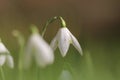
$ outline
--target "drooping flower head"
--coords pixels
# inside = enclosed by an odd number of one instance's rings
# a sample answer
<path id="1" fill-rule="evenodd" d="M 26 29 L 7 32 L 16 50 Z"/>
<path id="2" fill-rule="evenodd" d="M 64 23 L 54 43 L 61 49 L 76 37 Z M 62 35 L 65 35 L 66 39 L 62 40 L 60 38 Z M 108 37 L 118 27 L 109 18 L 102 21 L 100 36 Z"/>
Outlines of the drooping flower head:
<path id="1" fill-rule="evenodd" d="M 31 29 L 34 30 L 32 35 L 30 37 L 27 44 L 25 54 L 25 66 L 28 67 L 31 65 L 32 60 L 33 56 L 38 66 L 43 67 L 47 66 L 48 65 L 53 63 L 54 61 L 54 56 L 53 51 L 46 41 L 40 36 L 42 35 L 39 35 L 38 30 L 37 28 L 36 30 L 36 27 L 32 27 L 35 29 Z"/>
<path id="2" fill-rule="evenodd" d="M 3 43 L 2 43 L 0 39 L 0 66 L 3 66 L 5 63 L 8 67 L 13 68 L 14 66 L 13 58 L 10 54 L 10 53 Z"/>
<path id="3" fill-rule="evenodd" d="M 65 57 L 68 51 L 70 44 L 72 44 L 78 51 L 82 56 L 82 50 L 80 45 L 78 41 L 75 37 L 68 29 L 66 26 L 65 22 L 62 18 L 63 27 L 59 29 L 59 30 L 54 38 L 51 43 L 51 47 L 52 47 L 54 51 L 57 47 L 58 45 L 58 49 L 59 48 L 61 53 L 63 57 Z"/>

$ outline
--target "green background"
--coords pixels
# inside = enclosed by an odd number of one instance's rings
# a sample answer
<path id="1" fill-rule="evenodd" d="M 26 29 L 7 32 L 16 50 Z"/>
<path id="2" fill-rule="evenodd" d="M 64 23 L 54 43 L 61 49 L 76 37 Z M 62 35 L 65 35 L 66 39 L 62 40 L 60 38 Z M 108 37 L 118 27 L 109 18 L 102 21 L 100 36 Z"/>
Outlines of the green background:
<path id="1" fill-rule="evenodd" d="M 58 79 L 61 74 L 63 70 L 68 70 L 73 78 L 73 80 L 119 80 L 120 78 L 120 37 L 119 39 L 120 31 L 120 18 L 119 1 L 115 0 L 103 0 L 105 1 L 99 0 L 94 1 L 82 0 L 30 0 L 0 0 L 0 36 L 2 40 L 2 41 L 5 45 L 10 51 L 12 56 L 13 56 L 15 63 L 15 67 L 14 69 L 10 69 L 6 66 L 3 67 L 4 71 L 6 80 L 19 80 L 18 73 L 17 65 L 18 63 L 19 47 L 16 38 L 12 36 L 12 31 L 17 29 L 18 30 L 25 36 L 25 41 L 27 42 L 29 35 L 30 37 L 30 32 L 29 28 L 31 24 L 35 24 L 39 28 L 40 32 L 46 21 L 50 18 L 56 16 L 62 16 L 65 20 L 69 29 L 79 41 L 83 50 L 83 56 L 81 56 L 75 48 L 71 45 L 69 50 L 65 58 L 62 58 L 62 57 L 58 49 L 55 52 L 55 60 L 54 64 L 47 67 L 43 69 L 42 68 L 38 68 L 34 61 L 33 60 L 33 64 L 30 69 L 26 70 L 23 71 L 23 80 L 58 80 Z M 50 42 L 57 32 L 60 26 L 58 21 L 56 21 L 48 27 L 47 31 L 44 38 L 49 44 Z M 0 79 L 1 80 L 1 76 Z"/>

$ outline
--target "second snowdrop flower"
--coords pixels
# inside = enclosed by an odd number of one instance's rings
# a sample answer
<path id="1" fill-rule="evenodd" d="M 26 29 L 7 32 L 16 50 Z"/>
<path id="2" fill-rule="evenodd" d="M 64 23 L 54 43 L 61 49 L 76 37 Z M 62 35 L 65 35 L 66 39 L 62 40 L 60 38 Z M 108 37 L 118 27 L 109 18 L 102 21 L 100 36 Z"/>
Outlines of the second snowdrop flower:
<path id="1" fill-rule="evenodd" d="M 53 39 L 51 43 L 51 47 L 52 47 L 54 51 L 57 47 L 58 45 L 58 49 L 59 48 L 61 53 L 63 57 L 65 57 L 68 51 L 69 47 L 70 43 L 71 44 L 78 50 L 81 55 L 82 55 L 82 50 L 80 45 L 78 41 L 68 29 L 66 26 L 65 22 L 60 16 L 60 18 L 62 22 L 62 28 L 60 28 L 57 34 L 54 39 Z"/>
<path id="2" fill-rule="evenodd" d="M 32 57 L 34 57 L 36 62 L 38 66 L 43 67 L 44 67 L 48 65 L 53 63 L 54 62 L 54 58 L 53 51 L 46 41 L 40 36 L 37 29 L 35 28 L 37 27 L 33 27 L 32 31 L 33 29 L 33 33 L 30 37 L 26 48 L 25 57 L 25 67 L 29 67 L 31 65 Z"/>
<path id="3" fill-rule="evenodd" d="M 10 53 L 5 46 L 1 41 L 0 39 L 0 66 L 3 66 L 5 63 L 8 67 L 13 68 L 14 66 L 13 58 L 10 54 Z"/>

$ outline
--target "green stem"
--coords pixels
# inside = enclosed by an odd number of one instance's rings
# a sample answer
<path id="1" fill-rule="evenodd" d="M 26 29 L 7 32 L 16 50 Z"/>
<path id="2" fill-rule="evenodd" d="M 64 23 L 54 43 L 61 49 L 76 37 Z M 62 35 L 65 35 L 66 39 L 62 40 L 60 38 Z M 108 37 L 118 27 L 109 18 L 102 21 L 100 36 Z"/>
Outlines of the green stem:
<path id="1" fill-rule="evenodd" d="M 23 63 L 22 59 L 23 61 L 23 55 L 24 43 L 23 37 L 21 37 L 22 43 L 20 45 L 19 58 L 19 62 L 18 66 L 19 70 L 19 80 L 23 80 L 23 68 L 22 61 Z"/>
<path id="2" fill-rule="evenodd" d="M 19 55 L 19 61 L 18 66 L 19 70 L 22 70 L 23 66 L 22 65 L 23 60 L 22 62 L 23 58 L 23 47 L 25 46 L 21 45 Z"/>
<path id="3" fill-rule="evenodd" d="M 19 80 L 23 80 L 23 74 L 22 76 L 23 72 L 23 68 L 22 61 L 23 63 L 22 59 L 23 61 L 23 57 L 24 43 L 24 38 L 20 32 L 16 30 L 14 32 L 13 30 L 13 35 L 17 38 L 19 46 L 20 47 L 19 54 L 18 67 L 19 73 L 18 74 L 19 78 L 18 76 Z"/>
<path id="4" fill-rule="evenodd" d="M 48 20 L 46 23 L 43 27 L 41 35 L 43 37 L 49 24 L 50 24 L 56 20 L 58 20 L 56 19 L 60 20 L 61 25 L 62 29 L 64 27 L 66 27 L 66 23 L 64 19 L 60 16 L 56 17 L 54 17 Z"/>
<path id="5" fill-rule="evenodd" d="M 19 80 L 23 80 L 23 68 L 22 64 L 23 60 L 22 62 L 23 58 L 22 60 L 23 54 L 23 49 L 22 45 L 20 50 L 19 57 L 19 62 L 18 66 L 19 72 Z"/>
<path id="6" fill-rule="evenodd" d="M 43 37 L 49 24 L 53 22 L 58 18 L 56 17 L 52 17 L 54 18 L 49 19 L 43 27 L 41 35 Z"/>
<path id="7" fill-rule="evenodd" d="M 2 80 L 5 80 L 5 77 L 4 72 L 2 67 L 0 67 L 1 75 Z"/>
<path id="8" fill-rule="evenodd" d="M 58 16 L 58 18 L 61 22 L 61 27 L 66 27 L 66 23 L 64 19 L 60 16 Z"/>

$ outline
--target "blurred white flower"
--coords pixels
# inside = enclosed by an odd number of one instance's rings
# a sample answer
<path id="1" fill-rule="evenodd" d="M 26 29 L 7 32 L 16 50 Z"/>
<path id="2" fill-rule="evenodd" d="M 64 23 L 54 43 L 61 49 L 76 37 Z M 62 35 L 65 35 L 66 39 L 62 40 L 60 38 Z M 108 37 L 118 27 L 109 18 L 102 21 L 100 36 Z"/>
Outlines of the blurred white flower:
<path id="1" fill-rule="evenodd" d="M 45 41 L 39 34 L 40 33 L 34 33 L 30 36 L 25 52 L 25 62 L 24 67 L 27 68 L 31 65 L 32 60 L 33 56 L 38 66 L 43 67 L 47 66 L 48 65 L 53 63 L 54 61 L 54 56 L 52 48 L 48 45 Z"/>
<path id="2" fill-rule="evenodd" d="M 78 41 L 66 27 L 62 27 L 64 28 L 60 28 L 57 34 L 53 40 L 52 40 L 51 44 L 50 44 L 54 51 L 57 47 L 58 46 L 63 57 L 65 57 L 67 52 L 69 48 L 70 43 L 78 50 L 81 55 L 82 55 L 82 50 L 80 45 Z"/>
<path id="3" fill-rule="evenodd" d="M 10 54 L 10 53 L 1 41 L 0 42 L 0 66 L 3 66 L 5 64 L 11 68 L 15 67 L 14 66 L 13 58 L 12 57 Z"/>

